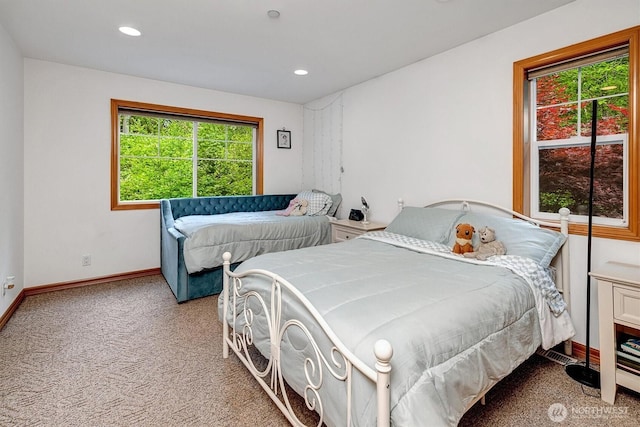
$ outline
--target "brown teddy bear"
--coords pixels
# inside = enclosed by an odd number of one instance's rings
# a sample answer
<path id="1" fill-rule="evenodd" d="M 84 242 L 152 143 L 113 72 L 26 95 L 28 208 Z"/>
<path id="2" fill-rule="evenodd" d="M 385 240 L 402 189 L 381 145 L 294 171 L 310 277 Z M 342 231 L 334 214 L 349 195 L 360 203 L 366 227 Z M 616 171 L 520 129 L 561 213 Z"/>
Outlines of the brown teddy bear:
<path id="1" fill-rule="evenodd" d="M 461 223 L 456 226 L 456 241 L 452 249 L 453 253 L 460 254 L 464 254 L 468 252 L 473 252 L 472 240 L 475 230 L 473 226 L 469 224 L 465 223 Z"/>

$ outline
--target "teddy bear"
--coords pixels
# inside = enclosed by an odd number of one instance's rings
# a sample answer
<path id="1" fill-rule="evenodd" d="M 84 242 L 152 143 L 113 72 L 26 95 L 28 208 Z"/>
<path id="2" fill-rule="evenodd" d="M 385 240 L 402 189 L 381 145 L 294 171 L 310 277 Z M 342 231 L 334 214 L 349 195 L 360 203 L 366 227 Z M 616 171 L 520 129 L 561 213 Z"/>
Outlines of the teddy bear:
<path id="1" fill-rule="evenodd" d="M 302 216 L 306 214 L 308 205 L 308 201 L 303 199 L 300 199 L 294 207 L 292 211 L 291 211 L 289 215 L 294 216 Z"/>
<path id="2" fill-rule="evenodd" d="M 473 251 L 472 240 L 475 230 L 473 226 L 469 224 L 465 223 L 461 223 L 456 226 L 456 240 L 454 245 L 452 249 L 453 253 L 460 254 L 464 254 Z"/>
<path id="3" fill-rule="evenodd" d="M 494 229 L 493 229 L 486 226 L 478 230 L 478 234 L 480 239 L 480 242 L 476 248 L 471 252 L 464 253 L 463 256 L 469 258 L 475 258 L 479 260 L 486 260 L 488 257 L 496 255 L 502 255 L 506 254 L 506 249 L 503 243 L 500 241 L 495 240 L 496 238 Z"/>

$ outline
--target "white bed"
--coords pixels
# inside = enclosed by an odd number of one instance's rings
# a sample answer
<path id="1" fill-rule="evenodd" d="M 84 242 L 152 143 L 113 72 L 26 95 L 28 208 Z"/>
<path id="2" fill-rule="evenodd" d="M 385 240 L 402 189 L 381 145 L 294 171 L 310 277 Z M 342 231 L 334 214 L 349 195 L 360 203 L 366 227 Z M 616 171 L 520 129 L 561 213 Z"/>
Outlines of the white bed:
<path id="1" fill-rule="evenodd" d="M 230 254 L 224 255 L 225 279 L 218 312 L 225 315 L 223 353 L 227 358 L 231 347 L 294 426 L 301 423 L 290 403 L 285 383 L 304 398 L 308 408 L 319 414 L 319 425 L 418 425 L 427 421 L 432 425 L 455 425 L 466 411 L 493 386 L 541 347 L 549 348 L 569 339 L 575 334 L 561 291 L 568 302 L 568 210 L 562 210 L 558 223 L 537 223 L 527 218 L 513 219 L 514 212 L 479 202 L 445 201 L 422 208 L 405 208 L 384 232 L 369 233 L 353 241 L 260 256 L 244 262 L 233 273 L 228 269 Z M 450 253 L 456 223 L 469 222 L 478 229 L 485 224 L 495 229 L 498 239 L 505 243 L 507 254 L 481 261 L 467 259 Z M 498 209 L 497 214 L 486 214 L 486 209 Z M 547 227 L 558 228 L 561 232 L 550 231 Z"/>

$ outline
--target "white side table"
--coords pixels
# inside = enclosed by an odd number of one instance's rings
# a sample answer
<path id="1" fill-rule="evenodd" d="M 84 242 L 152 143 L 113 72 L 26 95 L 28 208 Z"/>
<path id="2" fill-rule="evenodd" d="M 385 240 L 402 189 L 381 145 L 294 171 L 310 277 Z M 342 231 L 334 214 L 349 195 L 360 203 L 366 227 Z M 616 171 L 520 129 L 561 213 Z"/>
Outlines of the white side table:
<path id="1" fill-rule="evenodd" d="M 352 239 L 369 231 L 382 230 L 386 228 L 387 224 L 372 222 L 368 224 L 363 224 L 362 222 L 345 219 L 340 220 L 331 221 L 332 233 L 332 243 L 341 242 Z"/>
<path id="2" fill-rule="evenodd" d="M 600 269 L 591 272 L 591 276 L 598 280 L 598 299 L 600 354 L 601 397 L 606 403 L 614 404 L 618 384 L 640 393 L 640 371 L 636 371 L 619 363 L 617 354 L 619 337 L 623 334 L 630 335 L 640 338 L 640 266 L 613 262 L 608 262 Z"/>

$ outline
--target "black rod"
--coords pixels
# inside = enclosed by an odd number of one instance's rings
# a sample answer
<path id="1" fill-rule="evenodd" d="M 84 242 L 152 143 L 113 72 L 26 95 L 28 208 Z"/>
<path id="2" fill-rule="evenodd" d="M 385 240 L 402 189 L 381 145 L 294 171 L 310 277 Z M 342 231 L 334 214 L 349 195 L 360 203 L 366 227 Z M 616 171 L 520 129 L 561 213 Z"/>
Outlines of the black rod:
<path id="1" fill-rule="evenodd" d="M 591 288 L 591 257 L 592 225 L 593 211 L 595 163 L 597 131 L 597 102 L 595 99 L 592 103 L 591 140 L 591 152 L 588 215 L 587 262 L 587 284 L 586 317 L 586 334 L 585 365 L 576 363 L 567 365 L 565 369 L 568 375 L 575 380 L 583 384 L 593 388 L 600 388 L 600 372 L 590 368 L 590 330 Z"/>
<path id="2" fill-rule="evenodd" d="M 588 226 L 587 249 L 587 303 L 586 308 L 587 312 L 586 339 L 586 353 L 585 357 L 586 367 L 590 368 L 590 323 L 591 279 L 590 273 L 591 271 L 591 261 L 592 225 L 594 198 L 594 182 L 597 132 L 597 100 L 592 100 L 592 107 L 591 133 L 590 170 L 589 194 L 588 213 Z"/>

